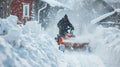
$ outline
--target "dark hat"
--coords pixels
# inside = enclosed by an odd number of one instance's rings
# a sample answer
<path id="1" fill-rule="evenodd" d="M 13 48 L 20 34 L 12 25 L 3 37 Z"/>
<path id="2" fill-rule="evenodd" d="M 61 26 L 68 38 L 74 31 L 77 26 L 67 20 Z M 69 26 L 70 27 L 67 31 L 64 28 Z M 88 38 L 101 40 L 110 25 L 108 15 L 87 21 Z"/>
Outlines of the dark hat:
<path id="1" fill-rule="evenodd" d="M 67 13 L 66 15 L 65 13 L 64 18 L 68 18 Z"/>

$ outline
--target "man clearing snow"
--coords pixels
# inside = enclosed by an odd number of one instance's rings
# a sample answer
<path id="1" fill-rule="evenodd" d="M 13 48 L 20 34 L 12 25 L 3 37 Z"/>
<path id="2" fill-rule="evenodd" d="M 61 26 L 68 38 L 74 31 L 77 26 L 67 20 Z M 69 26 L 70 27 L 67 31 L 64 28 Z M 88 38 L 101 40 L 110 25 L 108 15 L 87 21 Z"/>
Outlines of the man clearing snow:
<path id="1" fill-rule="evenodd" d="M 59 46 L 59 50 L 63 51 L 64 53 L 65 49 L 65 48 L 70 49 L 76 49 L 87 48 L 87 47 L 89 43 L 90 42 L 78 42 L 78 39 L 73 35 L 72 30 L 74 30 L 74 29 L 73 25 L 69 22 L 68 18 L 69 17 L 65 14 L 64 18 L 61 19 L 57 25 L 59 29 L 59 34 L 55 39 L 57 42 Z"/>
<path id="2" fill-rule="evenodd" d="M 59 29 L 59 35 L 63 37 L 64 37 L 67 32 L 68 34 L 68 30 L 74 30 L 74 29 L 73 25 L 69 22 L 68 17 L 65 13 L 64 19 L 63 17 L 60 21 L 59 21 L 57 25 Z"/>

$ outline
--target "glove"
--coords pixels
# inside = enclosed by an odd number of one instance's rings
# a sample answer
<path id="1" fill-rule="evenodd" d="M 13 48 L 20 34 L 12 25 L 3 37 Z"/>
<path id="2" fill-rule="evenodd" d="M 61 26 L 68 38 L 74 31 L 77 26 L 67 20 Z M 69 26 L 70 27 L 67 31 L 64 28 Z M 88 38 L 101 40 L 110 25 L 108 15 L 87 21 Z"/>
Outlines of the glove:
<path id="1" fill-rule="evenodd" d="M 71 30 L 74 30 L 73 26 Z"/>

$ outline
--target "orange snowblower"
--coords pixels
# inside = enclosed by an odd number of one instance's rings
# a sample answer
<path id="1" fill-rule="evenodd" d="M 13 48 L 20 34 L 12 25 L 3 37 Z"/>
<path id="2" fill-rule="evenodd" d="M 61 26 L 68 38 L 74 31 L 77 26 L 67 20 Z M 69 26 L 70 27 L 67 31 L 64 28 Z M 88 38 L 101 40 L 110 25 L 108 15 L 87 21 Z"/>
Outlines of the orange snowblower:
<path id="1" fill-rule="evenodd" d="M 75 41 L 76 39 L 74 35 L 69 33 L 67 33 L 66 32 L 65 37 L 59 36 L 56 38 L 55 39 L 57 42 L 59 46 L 64 45 L 64 48 L 71 49 L 71 48 L 74 49 L 80 49 L 86 47 L 89 43 L 90 42 L 86 42 L 80 43 Z"/>

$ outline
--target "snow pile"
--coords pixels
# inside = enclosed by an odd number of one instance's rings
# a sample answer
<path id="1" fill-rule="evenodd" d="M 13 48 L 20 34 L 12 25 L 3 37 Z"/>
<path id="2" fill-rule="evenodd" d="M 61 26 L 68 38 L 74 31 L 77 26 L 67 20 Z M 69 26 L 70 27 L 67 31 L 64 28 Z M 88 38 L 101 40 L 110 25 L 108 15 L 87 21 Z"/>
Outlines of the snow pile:
<path id="1" fill-rule="evenodd" d="M 7 23 L 0 18 L 0 35 L 4 35 L 7 34 L 8 30 L 7 29 Z"/>
<path id="2" fill-rule="evenodd" d="M 91 44 L 93 52 L 98 56 L 101 57 L 101 58 L 107 67 L 119 67 L 120 66 L 119 62 L 120 64 L 120 56 L 119 58 L 120 52 L 120 48 L 119 50 L 120 46 L 119 44 L 120 42 L 120 30 L 116 28 L 105 28 L 101 26 L 98 26 L 95 31 L 93 35 L 94 37 L 94 38 Z"/>
<path id="3" fill-rule="evenodd" d="M 120 48 L 119 50 L 120 46 L 119 44 L 120 42 L 120 30 L 114 27 L 105 28 L 101 26 L 93 25 L 92 24 L 94 24 L 107 17 L 114 14 L 115 12 L 119 12 L 119 9 L 115 9 L 114 11 L 103 15 L 91 21 L 91 24 L 92 22 L 91 26 L 92 28 L 90 29 L 94 30 L 92 33 L 93 38 L 90 40 L 92 40 L 91 42 L 91 46 L 96 55 L 98 55 L 100 58 L 101 56 L 101 58 L 107 67 L 118 67 L 120 66 L 119 62 L 120 64 L 120 56 L 119 58 L 120 52 Z M 110 23 L 112 22 L 108 22 L 106 23 Z"/>
<path id="4" fill-rule="evenodd" d="M 3 37 L 6 41 L 7 41 L 12 44 L 16 43 L 20 37 L 21 33 L 21 29 L 20 26 L 17 25 L 17 17 L 15 16 L 11 16 L 6 19 L 8 20 L 4 20 L 4 23 L 7 23 L 5 24 L 6 26 L 6 30 L 4 30 L 9 32 Z M 13 18 L 14 18 L 14 19 L 13 20 Z M 3 26 L 4 26 L 4 25 L 3 24 Z"/>
<path id="5" fill-rule="evenodd" d="M 6 19 L 1 19 L 2 22 L 0 23 L 4 23 L 4 22 L 6 23 L 1 26 L 4 27 L 5 27 L 5 31 L 9 31 L 5 34 L 0 36 L 0 67 L 62 67 L 60 66 L 69 67 L 67 66 L 76 67 L 90 67 L 88 66 L 95 67 L 97 66 L 101 67 L 105 67 L 100 58 L 94 55 L 85 54 L 79 53 L 69 52 L 67 54 L 67 51 L 64 53 L 60 51 L 58 51 L 58 46 L 55 44 L 57 44 L 54 39 L 54 38 L 49 36 L 45 31 L 41 31 L 40 29 L 40 25 L 35 21 L 27 22 L 28 23 L 24 26 L 20 26 L 16 24 L 17 22 L 17 18 L 15 16 L 11 16 Z M 97 59 L 92 59 L 92 58 L 96 58 Z M 73 65 L 78 64 L 75 66 Z M 4 31 L 2 30 L 0 30 L 0 31 Z"/>
<path id="6" fill-rule="evenodd" d="M 58 52 L 56 44 L 57 43 L 52 41 L 55 41 L 44 32 L 41 32 L 40 34 L 39 28 L 39 24 L 35 23 L 37 22 L 30 23 L 32 22 L 27 22 L 29 23 L 25 25 L 27 26 L 21 26 L 17 25 L 17 17 L 13 16 L 11 16 L 6 19 L 0 19 L 1 23 L 1 29 L 0 31 L 2 35 L 0 35 L 0 67 L 57 67 L 57 55 L 56 53 Z M 6 35 L 5 33 L 4 35 L 3 30 L 7 31 Z M 33 25 L 34 23 L 34 27 Z"/>
<path id="7" fill-rule="evenodd" d="M 0 32 L 1 33 L 0 38 L 0 67 L 119 67 L 120 65 L 120 60 L 119 56 L 120 52 L 120 44 L 119 46 L 120 38 L 120 32 L 118 29 L 114 28 L 104 28 L 101 26 L 99 26 L 94 29 L 94 33 L 90 34 L 88 31 L 86 34 L 80 36 L 82 40 L 90 39 L 90 44 L 92 51 L 92 53 L 84 52 L 65 51 L 65 53 L 63 53 L 60 51 L 58 51 L 58 46 L 55 44 L 57 44 L 54 39 L 53 37 L 49 36 L 50 35 L 46 33 L 48 32 L 42 31 L 40 29 L 40 25 L 35 21 L 26 22 L 28 23 L 24 26 L 17 25 L 17 17 L 13 16 L 11 16 L 6 19 L 0 19 L 1 24 L 0 22 L 1 27 Z M 2 32 L 4 31 L 8 32 L 6 33 Z M 86 35 L 88 36 L 85 36 Z"/>
<path id="8" fill-rule="evenodd" d="M 58 66 L 61 67 L 106 67 L 103 63 L 99 57 L 93 54 L 86 53 L 82 52 L 84 53 L 77 51 L 79 52 L 68 52 L 70 51 L 67 52 L 66 50 L 65 54 L 59 57 L 60 58 Z"/>

